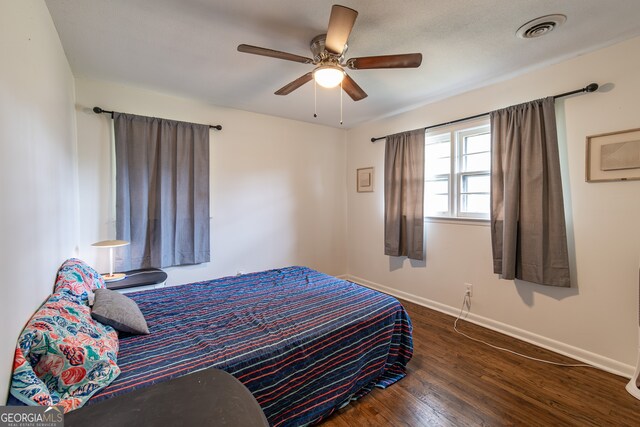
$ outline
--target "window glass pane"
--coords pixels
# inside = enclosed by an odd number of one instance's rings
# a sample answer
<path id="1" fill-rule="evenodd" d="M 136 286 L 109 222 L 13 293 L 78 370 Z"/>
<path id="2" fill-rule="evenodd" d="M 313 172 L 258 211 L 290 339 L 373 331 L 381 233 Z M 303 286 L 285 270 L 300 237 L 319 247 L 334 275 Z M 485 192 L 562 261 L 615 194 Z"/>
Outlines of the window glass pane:
<path id="1" fill-rule="evenodd" d="M 477 213 L 490 214 L 490 198 L 489 194 L 464 194 L 460 197 L 461 201 L 460 212 L 467 213 Z"/>
<path id="2" fill-rule="evenodd" d="M 436 175 L 449 174 L 451 169 L 451 146 L 449 133 L 428 138 L 425 148 L 425 172 L 426 176 L 432 176 Z"/>
<path id="3" fill-rule="evenodd" d="M 490 170 L 491 164 L 491 153 L 481 153 L 479 154 L 472 154 L 463 156 L 462 161 L 462 172 L 485 171 Z"/>
<path id="4" fill-rule="evenodd" d="M 425 216 L 447 214 L 449 211 L 449 182 L 448 178 L 442 178 L 438 179 L 425 181 Z"/>
<path id="5" fill-rule="evenodd" d="M 427 144 L 425 147 L 425 156 L 430 157 L 448 157 L 451 155 L 450 150 L 450 143 L 447 139 L 446 141 L 442 142 Z"/>
<path id="6" fill-rule="evenodd" d="M 430 180 L 425 182 L 425 191 L 429 194 L 442 194 L 446 195 L 449 191 L 448 180 L 446 179 L 442 179 L 438 180 Z"/>
<path id="7" fill-rule="evenodd" d="M 425 194 L 425 215 L 428 216 L 447 214 L 449 211 L 449 200 L 448 195 L 441 195 Z"/>
<path id="8" fill-rule="evenodd" d="M 461 178 L 462 183 L 462 187 L 461 191 L 464 193 L 490 193 L 490 177 L 487 173 L 487 175 L 463 175 Z"/>
<path id="9" fill-rule="evenodd" d="M 425 157 L 425 170 L 426 176 L 430 176 L 446 174 L 450 174 L 451 163 L 449 157 L 443 158 L 439 158 Z"/>
<path id="10" fill-rule="evenodd" d="M 490 133 L 482 133 L 484 134 L 479 134 L 465 137 L 464 144 L 464 153 L 467 154 L 490 151 Z"/>
<path id="11" fill-rule="evenodd" d="M 438 133 L 440 134 L 433 133 L 429 133 L 425 135 L 425 140 L 427 144 L 429 144 L 437 142 L 443 142 L 450 141 L 450 132 L 445 132 L 443 133 Z"/>

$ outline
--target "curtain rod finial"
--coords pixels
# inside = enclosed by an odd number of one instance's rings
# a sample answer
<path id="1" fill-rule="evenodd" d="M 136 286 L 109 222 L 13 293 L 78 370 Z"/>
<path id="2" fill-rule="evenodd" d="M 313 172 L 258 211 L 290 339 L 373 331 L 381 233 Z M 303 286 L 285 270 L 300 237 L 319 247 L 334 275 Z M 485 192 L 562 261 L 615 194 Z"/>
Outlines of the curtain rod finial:
<path id="1" fill-rule="evenodd" d="M 104 111 L 101 108 L 96 106 L 97 107 L 93 107 L 93 112 L 97 114 L 100 114 Z"/>
<path id="2" fill-rule="evenodd" d="M 592 83 L 587 86 L 586 85 L 585 91 L 588 92 L 595 92 L 599 87 L 600 86 L 596 83 Z"/>

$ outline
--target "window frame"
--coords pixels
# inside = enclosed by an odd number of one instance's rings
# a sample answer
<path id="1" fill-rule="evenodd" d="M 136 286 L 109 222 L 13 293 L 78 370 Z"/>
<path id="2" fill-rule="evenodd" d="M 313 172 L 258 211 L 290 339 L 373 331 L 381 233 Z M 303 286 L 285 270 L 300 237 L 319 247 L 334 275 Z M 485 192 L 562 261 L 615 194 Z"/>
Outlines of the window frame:
<path id="1" fill-rule="evenodd" d="M 429 137 L 439 137 L 444 139 L 442 135 L 448 135 L 450 154 L 450 166 L 448 174 L 426 175 L 425 169 L 425 188 L 427 183 L 446 179 L 448 183 L 448 212 L 431 213 L 423 215 L 426 220 L 480 221 L 485 222 L 490 220 L 490 213 L 466 212 L 461 211 L 463 195 L 474 194 L 490 194 L 490 186 L 488 193 L 482 192 L 463 192 L 463 178 L 471 176 L 488 176 L 491 180 L 491 168 L 477 171 L 463 171 L 464 157 L 469 155 L 491 153 L 491 147 L 486 151 L 465 154 L 465 137 L 487 133 L 491 134 L 489 118 L 487 117 L 479 120 L 469 121 L 425 131 L 425 147 L 435 142 L 427 142 Z"/>

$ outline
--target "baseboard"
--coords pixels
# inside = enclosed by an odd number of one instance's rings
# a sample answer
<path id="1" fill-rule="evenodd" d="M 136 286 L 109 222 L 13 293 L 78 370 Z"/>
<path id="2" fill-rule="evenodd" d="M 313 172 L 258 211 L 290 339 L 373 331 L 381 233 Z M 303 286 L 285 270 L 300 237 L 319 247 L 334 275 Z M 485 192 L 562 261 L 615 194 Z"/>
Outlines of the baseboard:
<path id="1" fill-rule="evenodd" d="M 586 363 L 603 370 L 622 377 L 631 378 L 635 371 L 635 367 L 580 348 L 576 347 L 527 331 L 492 319 L 470 313 L 465 320 L 473 323 L 555 352 Z M 351 275 L 343 275 L 343 279 L 352 281 L 359 284 L 443 313 L 456 317 L 458 316 L 460 309 L 395 289 Z"/>

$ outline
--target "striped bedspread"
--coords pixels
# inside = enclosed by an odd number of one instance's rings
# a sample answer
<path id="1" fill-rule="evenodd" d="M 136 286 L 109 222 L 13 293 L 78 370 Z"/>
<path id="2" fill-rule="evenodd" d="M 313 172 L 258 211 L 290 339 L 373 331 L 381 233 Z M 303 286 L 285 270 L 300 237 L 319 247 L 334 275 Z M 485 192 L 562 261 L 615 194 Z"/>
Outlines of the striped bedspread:
<path id="1" fill-rule="evenodd" d="M 212 367 L 225 370 L 240 380 L 254 394 L 272 426 L 299 426 L 320 421 L 345 404 L 367 393 L 374 387 L 385 387 L 404 377 L 406 364 L 411 358 L 413 349 L 410 319 L 401 304 L 390 296 L 324 274 L 305 267 L 290 267 L 240 276 L 128 294 L 139 306 L 147 320 L 151 335 L 121 337 L 118 358 L 121 375 L 110 385 L 95 395 L 88 404 L 196 371 Z"/>

